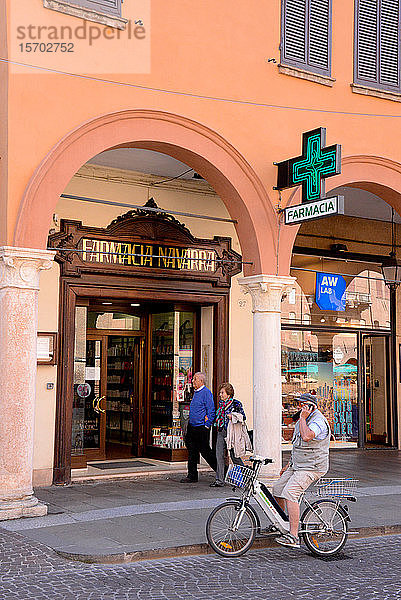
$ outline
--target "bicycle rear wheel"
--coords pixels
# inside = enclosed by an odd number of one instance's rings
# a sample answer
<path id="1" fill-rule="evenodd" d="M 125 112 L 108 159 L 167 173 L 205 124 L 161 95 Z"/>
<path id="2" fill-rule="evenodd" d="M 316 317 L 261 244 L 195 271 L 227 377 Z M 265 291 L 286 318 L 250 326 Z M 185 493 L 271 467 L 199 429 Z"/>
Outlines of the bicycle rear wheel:
<path id="1" fill-rule="evenodd" d="M 307 530 L 302 532 L 305 543 L 309 550 L 316 556 L 331 556 L 337 554 L 344 546 L 347 540 L 348 534 L 348 526 L 347 515 L 343 508 L 336 501 L 328 499 L 323 499 L 315 502 L 304 511 L 301 520 L 301 530 Z"/>
<path id="2" fill-rule="evenodd" d="M 252 545 L 256 534 L 257 522 L 254 514 L 251 508 L 247 506 L 240 522 L 234 532 L 233 526 L 239 514 L 240 502 L 232 501 L 227 501 L 214 509 L 207 520 L 206 529 L 206 536 L 209 544 L 215 552 L 224 557 L 237 557 L 243 555 Z"/>

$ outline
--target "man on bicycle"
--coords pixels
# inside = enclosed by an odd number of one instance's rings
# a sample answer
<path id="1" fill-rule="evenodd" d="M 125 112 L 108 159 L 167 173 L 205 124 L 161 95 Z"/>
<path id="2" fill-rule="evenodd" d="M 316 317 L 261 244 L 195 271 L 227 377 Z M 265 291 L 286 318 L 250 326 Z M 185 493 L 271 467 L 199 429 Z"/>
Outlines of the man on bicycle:
<path id="1" fill-rule="evenodd" d="M 304 393 L 297 400 L 301 403 L 301 411 L 295 427 L 292 441 L 293 447 L 290 462 L 280 471 L 280 477 L 273 486 L 273 494 L 284 511 L 286 504 L 290 526 L 290 532 L 275 539 L 279 544 L 294 548 L 300 548 L 298 532 L 300 514 L 299 499 L 302 493 L 306 491 L 309 486 L 325 474 L 329 468 L 329 446 L 331 433 L 328 421 L 318 409 L 316 397 L 309 393 Z"/>

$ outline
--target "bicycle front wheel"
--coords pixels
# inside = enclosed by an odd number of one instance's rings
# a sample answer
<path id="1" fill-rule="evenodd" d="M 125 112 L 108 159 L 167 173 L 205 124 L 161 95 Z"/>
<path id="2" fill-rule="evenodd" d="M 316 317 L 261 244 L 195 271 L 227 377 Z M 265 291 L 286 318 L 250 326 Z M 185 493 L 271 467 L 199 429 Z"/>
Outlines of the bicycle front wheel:
<path id="1" fill-rule="evenodd" d="M 227 501 L 214 509 L 207 520 L 206 529 L 206 536 L 209 544 L 215 552 L 224 557 L 237 557 L 243 555 L 252 545 L 256 534 L 257 524 L 255 516 L 252 510 L 248 505 L 242 515 L 238 514 L 241 504 L 239 501 Z"/>
<path id="2" fill-rule="evenodd" d="M 347 540 L 348 534 L 348 527 L 347 514 L 337 501 L 326 499 L 315 501 L 309 508 L 308 506 L 304 512 L 301 519 L 301 528 L 303 537 L 306 545 L 311 552 L 317 556 L 331 556 L 337 554 L 344 546 Z"/>

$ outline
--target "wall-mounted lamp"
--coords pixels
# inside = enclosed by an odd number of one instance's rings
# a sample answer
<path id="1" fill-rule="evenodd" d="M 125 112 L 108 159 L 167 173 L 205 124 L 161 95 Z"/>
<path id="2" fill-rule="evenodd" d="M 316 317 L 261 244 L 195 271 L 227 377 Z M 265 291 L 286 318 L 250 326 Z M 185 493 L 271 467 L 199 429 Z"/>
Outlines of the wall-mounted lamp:
<path id="1" fill-rule="evenodd" d="M 400 285 L 401 281 L 401 266 L 398 261 L 396 257 L 395 225 L 394 222 L 394 210 L 392 207 L 391 228 L 392 244 L 392 248 L 389 256 L 384 258 L 381 265 L 381 269 L 385 284 L 391 290 L 395 290 Z"/>

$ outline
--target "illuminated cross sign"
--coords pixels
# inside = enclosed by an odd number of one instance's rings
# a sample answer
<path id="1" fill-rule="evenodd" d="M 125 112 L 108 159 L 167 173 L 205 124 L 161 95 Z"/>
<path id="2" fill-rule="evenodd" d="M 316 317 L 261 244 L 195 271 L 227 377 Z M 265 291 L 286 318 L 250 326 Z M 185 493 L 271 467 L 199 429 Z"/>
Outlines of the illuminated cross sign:
<path id="1" fill-rule="evenodd" d="M 324 178 L 339 174 L 341 171 L 341 146 L 336 144 L 328 147 L 324 147 L 326 142 L 326 128 L 318 128 L 303 134 L 303 152 L 301 156 L 284 161 L 276 164 L 278 168 L 278 176 L 276 189 L 280 190 L 298 185 L 302 185 L 302 202 L 305 203 L 318 200 L 325 198 Z"/>

